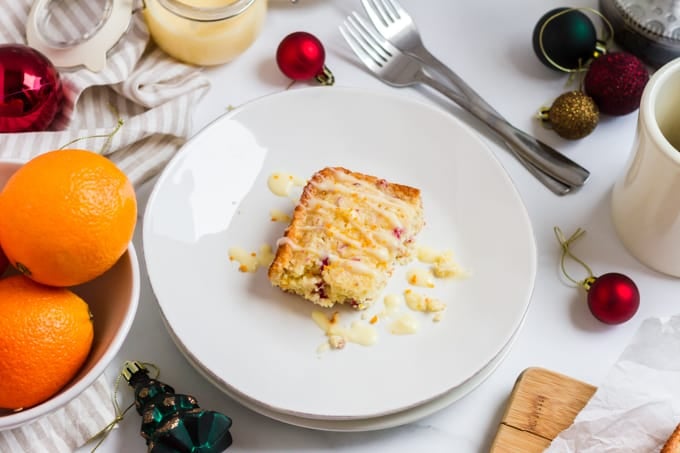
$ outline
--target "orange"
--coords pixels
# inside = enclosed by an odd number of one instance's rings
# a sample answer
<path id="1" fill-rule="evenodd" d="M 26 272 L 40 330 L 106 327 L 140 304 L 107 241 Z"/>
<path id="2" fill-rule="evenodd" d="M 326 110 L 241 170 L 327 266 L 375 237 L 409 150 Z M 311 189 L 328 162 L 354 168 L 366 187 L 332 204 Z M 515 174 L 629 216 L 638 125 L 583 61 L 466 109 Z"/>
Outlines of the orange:
<path id="1" fill-rule="evenodd" d="M 41 285 L 21 275 L 13 275 L 0 280 L 0 385 L 0 407 L 7 409 L 27 408 L 43 402 L 55 394 L 75 376 L 88 356 L 93 340 L 93 326 L 88 306 L 83 300 L 69 289 Z"/>
<path id="2" fill-rule="evenodd" d="M 7 269 L 9 265 L 8 259 L 7 258 L 1 248 L 0 249 L 0 276 L 2 276 Z"/>
<path id="3" fill-rule="evenodd" d="M 137 219 L 137 204 L 134 189 L 128 178 L 115 164 L 105 157 L 90 151 L 71 149 L 51 151 L 34 158 L 21 167 L 10 177 L 0 195 L 0 243 L 10 263 L 25 275 L 40 283 L 56 286 L 72 286 L 91 280 L 105 272 L 122 256 L 132 238 Z"/>

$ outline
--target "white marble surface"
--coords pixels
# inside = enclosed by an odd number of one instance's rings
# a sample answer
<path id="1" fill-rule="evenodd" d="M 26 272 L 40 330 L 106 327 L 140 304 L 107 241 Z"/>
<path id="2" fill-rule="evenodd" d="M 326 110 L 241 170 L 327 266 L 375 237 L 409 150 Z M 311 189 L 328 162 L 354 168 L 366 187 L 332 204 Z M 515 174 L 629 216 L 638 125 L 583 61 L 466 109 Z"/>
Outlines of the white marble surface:
<path id="1" fill-rule="evenodd" d="M 538 18 L 557 5 L 538 0 L 492 1 L 400 0 L 413 15 L 430 49 L 457 72 L 514 124 L 546 141 L 592 171 L 591 181 L 580 191 L 562 198 L 553 195 L 523 169 L 480 124 L 451 104 L 450 111 L 478 129 L 514 180 L 526 204 L 535 232 L 538 250 L 538 272 L 532 302 L 524 326 L 512 350 L 493 375 L 472 393 L 440 412 L 405 426 L 381 431 L 349 434 L 308 430 L 276 422 L 240 406 L 203 379 L 184 359 L 166 332 L 144 271 L 140 305 L 134 326 L 117 359 L 107 371 L 113 378 L 124 360 L 134 359 L 156 363 L 162 371 L 162 380 L 173 385 L 178 392 L 194 394 L 202 407 L 224 412 L 234 419 L 232 452 L 384 451 L 389 452 L 485 452 L 489 448 L 516 377 L 527 367 L 542 366 L 598 385 L 645 317 L 671 315 L 680 312 L 678 299 L 679 281 L 645 268 L 627 253 L 616 236 L 610 217 L 610 191 L 615 178 L 620 175 L 630 154 L 636 122 L 636 112 L 623 117 L 604 117 L 590 137 L 569 143 L 541 126 L 534 117 L 537 110 L 574 85 L 566 87 L 567 77 L 541 66 L 531 48 L 531 33 Z M 360 87 L 430 100 L 448 108 L 450 104 L 425 89 L 395 89 L 383 84 L 363 69 L 339 35 L 338 26 L 350 11 L 362 9 L 358 0 L 300 0 L 294 5 L 284 0 L 272 0 L 264 32 L 246 53 L 230 64 L 205 70 L 212 80 L 211 91 L 196 108 L 195 131 L 233 106 L 286 89 L 289 82 L 278 70 L 273 56 L 278 43 L 288 33 L 299 30 L 309 31 L 321 39 L 327 50 L 326 64 L 334 72 L 338 85 Z M 625 273 L 635 280 L 643 296 L 639 312 L 629 323 L 612 327 L 601 324 L 588 313 L 583 292 L 564 283 L 559 274 L 559 248 L 552 231 L 557 224 L 567 233 L 580 226 L 588 232 L 575 246 L 579 256 L 598 274 L 613 271 Z M 97 451 L 101 453 L 146 451 L 144 441 L 138 434 L 141 418 L 131 411 Z M 140 206 L 143 210 L 151 184 L 139 190 Z M 597 7 L 595 1 L 572 1 L 569 6 Z M 140 222 L 134 241 L 143 259 Z M 239 347 L 233 342 L 225 339 L 223 348 Z M 129 401 L 130 393 L 122 389 L 123 401 Z M 177 267 L 197 264 L 177 262 Z M 308 85 L 300 82 L 290 89 Z"/>

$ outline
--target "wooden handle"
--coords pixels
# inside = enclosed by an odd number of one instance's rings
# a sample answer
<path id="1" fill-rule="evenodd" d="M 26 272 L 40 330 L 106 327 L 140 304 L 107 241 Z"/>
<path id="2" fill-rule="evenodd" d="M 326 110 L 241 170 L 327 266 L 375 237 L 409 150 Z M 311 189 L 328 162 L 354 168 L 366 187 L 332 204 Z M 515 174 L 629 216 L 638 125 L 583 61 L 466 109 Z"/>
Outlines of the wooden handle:
<path id="1" fill-rule="evenodd" d="M 559 433 L 571 425 L 578 412 L 583 408 L 595 392 L 596 387 L 555 372 L 540 368 L 528 368 L 520 374 L 511 394 L 497 433 L 489 453 L 510 453 L 521 452 L 525 453 L 542 452 Z"/>

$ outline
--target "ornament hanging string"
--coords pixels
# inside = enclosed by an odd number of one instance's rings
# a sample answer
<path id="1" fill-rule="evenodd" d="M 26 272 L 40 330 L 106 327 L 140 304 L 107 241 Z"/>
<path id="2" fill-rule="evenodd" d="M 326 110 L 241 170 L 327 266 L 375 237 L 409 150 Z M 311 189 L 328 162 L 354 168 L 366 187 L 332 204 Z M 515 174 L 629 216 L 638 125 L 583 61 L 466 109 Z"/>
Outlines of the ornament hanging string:
<path id="1" fill-rule="evenodd" d="M 110 147 L 113 138 L 116 134 L 122 127 L 124 124 L 124 120 L 120 116 L 118 111 L 114 105 L 109 104 L 110 109 L 112 110 L 116 117 L 118 117 L 117 124 L 111 132 L 107 134 L 102 134 L 80 137 L 74 139 L 66 143 L 57 149 L 63 150 L 77 142 L 83 140 L 97 138 L 105 138 L 106 140 L 100 149 L 99 153 L 104 155 Z"/>
<path id="2" fill-rule="evenodd" d="M 588 290 L 596 279 L 590 267 L 582 260 L 573 254 L 570 249 L 570 245 L 585 234 L 585 230 L 579 227 L 570 237 L 566 238 L 560 228 L 556 226 L 554 230 L 557 239 L 561 246 L 562 250 L 560 262 L 561 270 L 565 277 L 571 282 Z M 573 278 L 566 270 L 566 260 L 567 256 L 582 266 L 587 271 L 588 275 L 585 279 L 580 281 Z"/>
<path id="3" fill-rule="evenodd" d="M 91 453 L 96 451 L 116 425 L 122 421 L 127 413 L 135 404 L 134 402 L 129 405 L 123 410 L 121 410 L 118 400 L 118 394 L 121 381 L 123 377 L 125 368 L 128 362 L 125 362 L 121 370 L 118 374 L 115 381 L 112 396 L 112 402 L 114 409 L 114 419 L 97 433 L 92 436 L 86 443 L 99 439 L 95 446 L 92 448 Z M 153 369 L 155 373 L 154 379 L 158 378 L 160 374 L 159 368 L 154 364 L 146 362 L 140 362 L 145 366 Z"/>
<path id="4" fill-rule="evenodd" d="M 543 35 L 547 26 L 550 22 L 563 15 L 575 11 L 584 11 L 589 12 L 600 17 L 607 27 L 607 33 L 603 38 L 596 41 L 596 44 L 593 57 L 595 58 L 605 53 L 606 53 L 606 42 L 613 38 L 614 32 L 613 26 L 607 18 L 600 12 L 592 8 L 583 7 L 581 8 L 569 8 L 558 12 L 551 16 L 544 22 L 540 28 L 538 42 L 543 57 L 552 65 L 556 68 L 564 72 L 571 73 L 586 71 L 588 69 L 579 63 L 579 67 L 575 68 L 566 68 L 555 61 L 548 55 L 543 42 Z"/>

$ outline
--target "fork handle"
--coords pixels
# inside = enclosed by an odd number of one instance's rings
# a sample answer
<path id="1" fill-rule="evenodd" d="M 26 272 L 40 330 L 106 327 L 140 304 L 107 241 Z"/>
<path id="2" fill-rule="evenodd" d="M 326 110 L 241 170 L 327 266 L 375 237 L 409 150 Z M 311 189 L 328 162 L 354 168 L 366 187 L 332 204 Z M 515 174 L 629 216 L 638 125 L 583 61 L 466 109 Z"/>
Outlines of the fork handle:
<path id="1" fill-rule="evenodd" d="M 501 114 L 482 97 L 454 71 L 430 52 L 425 46 L 421 43 L 405 52 L 418 59 L 430 69 L 432 69 L 447 79 L 462 95 L 466 97 L 471 104 L 476 104 L 479 108 L 487 111 L 503 121 L 506 121 Z M 571 187 L 556 179 L 539 168 L 525 158 L 519 153 L 515 153 L 516 157 L 527 169 L 534 176 L 552 191 L 560 196 L 571 192 Z M 505 141 L 506 146 L 511 147 L 514 145 Z"/>
<path id="2" fill-rule="evenodd" d="M 405 52 L 418 59 L 430 69 L 434 70 L 445 77 L 458 91 L 466 97 L 471 104 L 476 104 L 479 109 L 485 110 L 503 121 L 507 121 L 504 117 L 457 74 L 457 73 L 435 56 L 421 43 L 421 44 Z M 513 146 L 507 143 L 508 146 Z"/>
<path id="3" fill-rule="evenodd" d="M 500 136 L 514 153 L 544 172 L 565 184 L 571 186 L 581 186 L 588 180 L 590 173 L 586 169 L 549 146 L 541 142 L 534 137 L 520 130 L 512 125 L 494 111 L 472 101 L 468 97 L 457 91 L 451 89 L 442 83 L 425 74 L 422 70 L 415 75 L 418 81 L 424 83 L 442 94 L 482 121 Z"/>
<path id="4" fill-rule="evenodd" d="M 426 65 L 429 69 L 433 69 L 442 75 L 458 89 L 461 93 L 467 97 L 470 102 L 474 102 L 501 118 L 503 117 L 498 112 L 454 71 L 447 65 L 432 54 L 425 46 L 421 44 L 411 49 L 403 49 L 404 52 L 416 58 Z"/>
<path id="5" fill-rule="evenodd" d="M 479 106 L 489 111 L 499 118 L 503 118 L 501 114 L 496 110 L 455 72 L 447 65 L 434 56 L 425 46 L 421 45 L 407 52 L 418 59 L 428 67 L 438 72 L 450 81 L 471 103 L 475 103 Z M 571 192 L 572 187 L 556 179 L 536 166 L 516 151 L 515 156 L 534 177 L 555 194 L 560 195 L 565 195 Z M 512 144 L 505 142 L 506 146 L 512 147 Z"/>
<path id="6" fill-rule="evenodd" d="M 550 175 L 530 162 L 517 153 L 515 153 L 515 156 L 520 163 L 539 181 L 550 190 L 557 195 L 566 195 L 572 191 L 573 187 L 562 182 L 554 178 Z M 510 147 L 511 145 L 506 142 L 506 146 Z"/>

